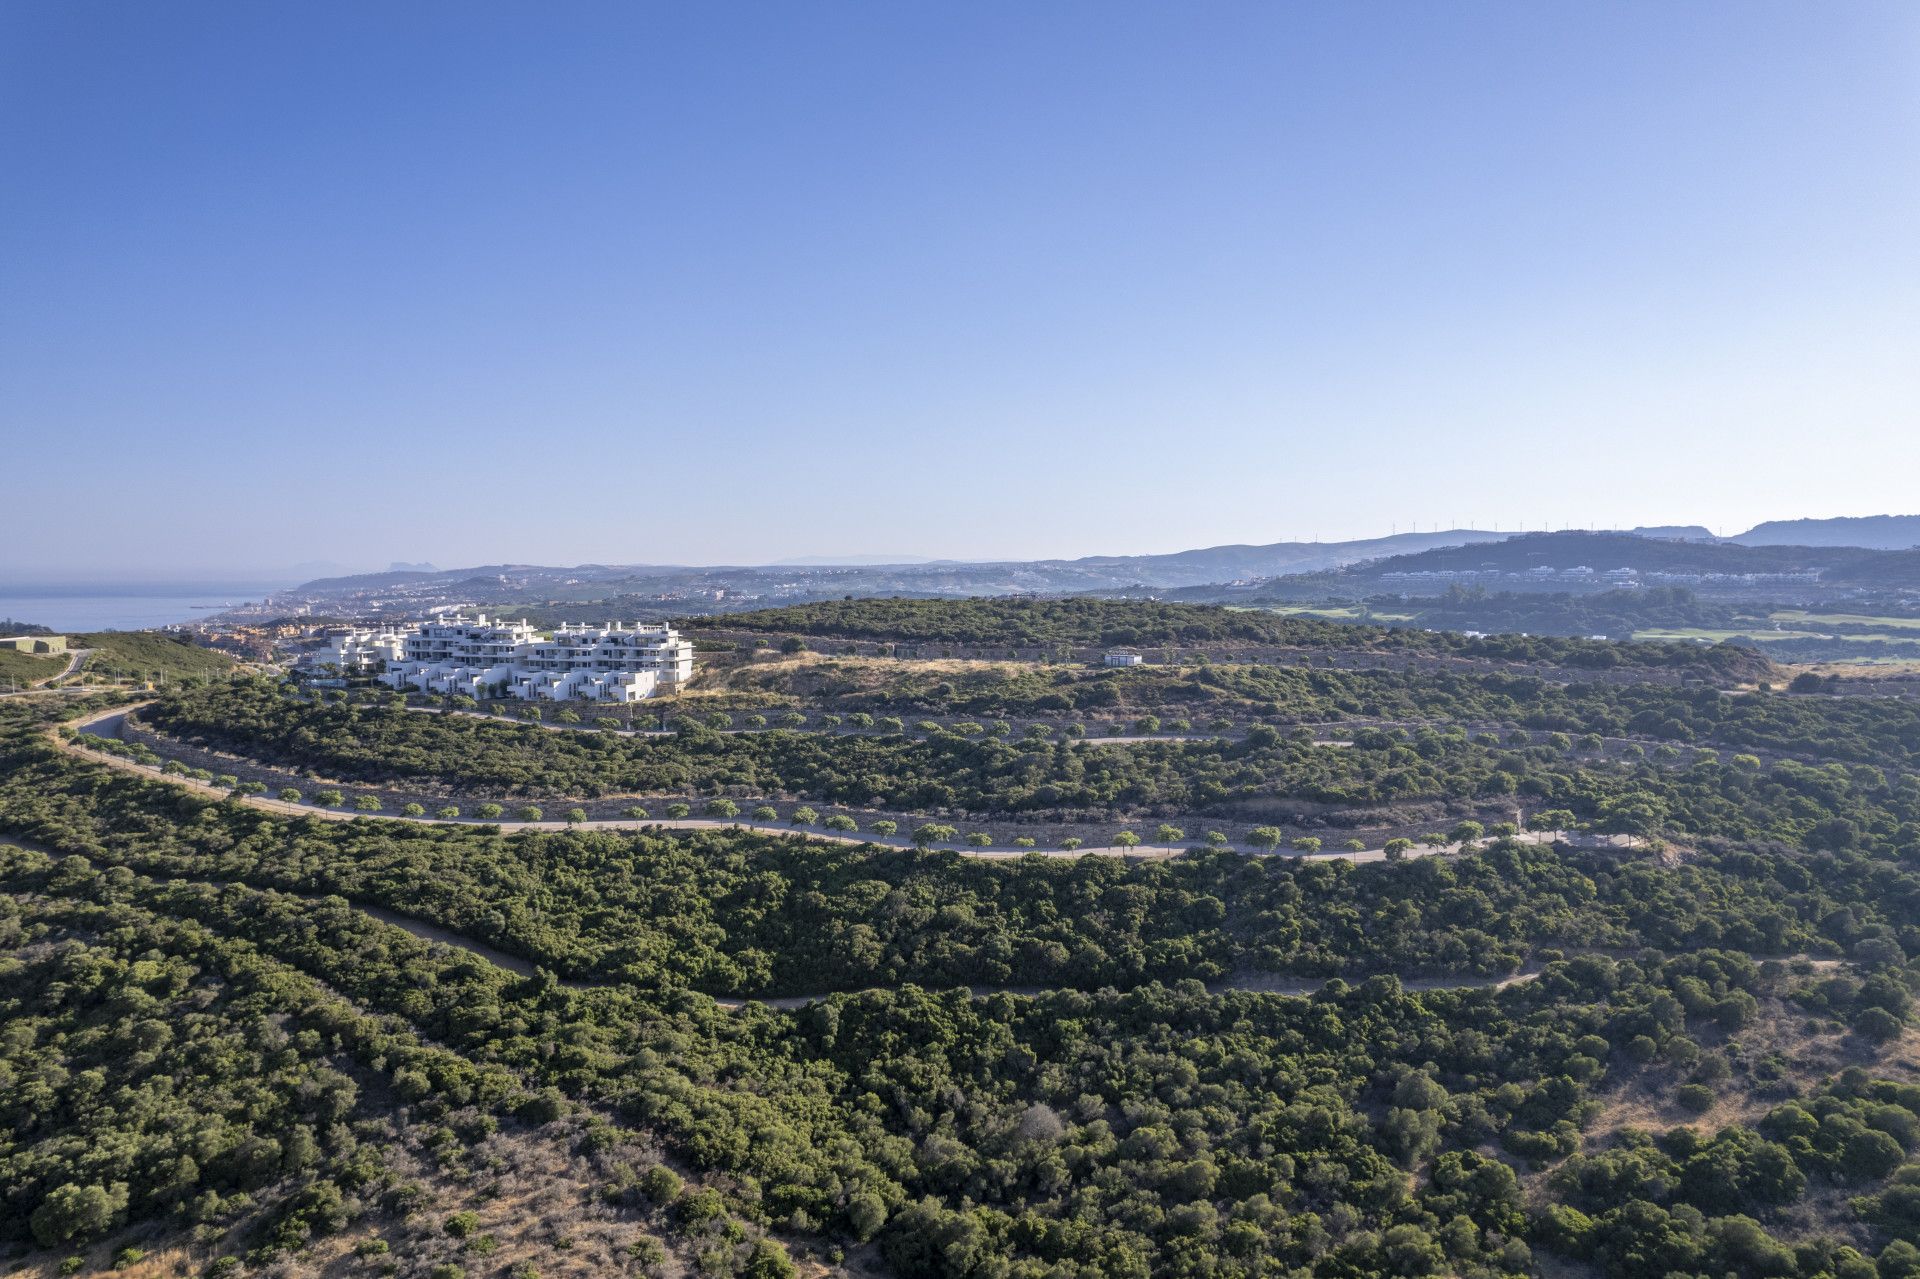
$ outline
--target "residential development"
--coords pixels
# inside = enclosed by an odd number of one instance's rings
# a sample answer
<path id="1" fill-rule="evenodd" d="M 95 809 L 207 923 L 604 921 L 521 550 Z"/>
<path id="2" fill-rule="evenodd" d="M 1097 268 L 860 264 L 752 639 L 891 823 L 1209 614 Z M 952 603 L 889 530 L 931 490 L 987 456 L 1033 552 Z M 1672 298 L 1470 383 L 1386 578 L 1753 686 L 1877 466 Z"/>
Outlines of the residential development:
<path id="1" fill-rule="evenodd" d="M 525 620 L 490 619 L 482 612 L 471 617 L 459 615 L 428 621 L 396 637 L 400 648 L 378 679 L 393 688 L 478 697 L 632 702 L 685 685 L 693 675 L 693 645 L 670 626 L 627 626 L 617 623 L 560 626 L 546 639 Z M 388 646 L 389 636 L 370 632 L 348 646 L 356 655 Z"/>

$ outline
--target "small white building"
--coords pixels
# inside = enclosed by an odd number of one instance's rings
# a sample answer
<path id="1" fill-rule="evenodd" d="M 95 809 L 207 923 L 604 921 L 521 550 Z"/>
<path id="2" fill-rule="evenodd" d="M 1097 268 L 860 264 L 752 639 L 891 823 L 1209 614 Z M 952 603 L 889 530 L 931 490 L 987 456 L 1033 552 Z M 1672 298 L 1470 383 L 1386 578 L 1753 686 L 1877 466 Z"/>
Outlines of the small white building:
<path id="1" fill-rule="evenodd" d="M 525 621 L 490 620 L 482 613 L 470 618 L 457 615 L 425 622 L 402 638 L 402 652 L 380 679 L 393 688 L 477 697 L 638 702 L 663 689 L 677 689 L 692 680 L 693 646 L 669 626 L 564 625 L 545 638 Z"/>
<path id="2" fill-rule="evenodd" d="M 1104 665 L 1108 667 L 1129 667 L 1142 664 L 1144 659 L 1140 654 L 1128 652 L 1110 652 L 1104 655 Z"/>

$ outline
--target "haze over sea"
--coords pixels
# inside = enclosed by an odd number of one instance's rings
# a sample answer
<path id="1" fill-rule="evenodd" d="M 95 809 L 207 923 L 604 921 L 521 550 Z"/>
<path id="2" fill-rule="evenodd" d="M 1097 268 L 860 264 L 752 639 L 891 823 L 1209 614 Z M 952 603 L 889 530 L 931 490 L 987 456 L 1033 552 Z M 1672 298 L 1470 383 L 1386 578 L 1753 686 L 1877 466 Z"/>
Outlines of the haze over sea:
<path id="1" fill-rule="evenodd" d="M 58 631 L 136 630 L 201 619 L 223 608 L 263 597 L 277 586 L 255 583 L 147 583 L 120 585 L 91 583 L 64 588 L 42 583 L 20 586 L 0 585 L 0 619 L 46 626 Z"/>

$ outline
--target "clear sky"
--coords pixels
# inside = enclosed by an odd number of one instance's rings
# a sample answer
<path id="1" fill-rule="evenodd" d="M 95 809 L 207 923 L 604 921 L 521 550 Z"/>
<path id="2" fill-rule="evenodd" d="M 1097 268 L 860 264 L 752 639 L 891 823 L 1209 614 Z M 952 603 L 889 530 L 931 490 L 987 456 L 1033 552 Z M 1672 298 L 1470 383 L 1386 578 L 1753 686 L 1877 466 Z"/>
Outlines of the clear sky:
<path id="1" fill-rule="evenodd" d="M 1136 552 L 1470 523 L 1501 528 L 1697 521 L 1732 531 L 1765 518 L 1920 510 L 1920 7 L 1909 3 L 1245 3 L 289 4 L 0 3 L 0 576 L 261 573 L 308 561 L 739 562 L 846 553 L 1013 557 Z"/>

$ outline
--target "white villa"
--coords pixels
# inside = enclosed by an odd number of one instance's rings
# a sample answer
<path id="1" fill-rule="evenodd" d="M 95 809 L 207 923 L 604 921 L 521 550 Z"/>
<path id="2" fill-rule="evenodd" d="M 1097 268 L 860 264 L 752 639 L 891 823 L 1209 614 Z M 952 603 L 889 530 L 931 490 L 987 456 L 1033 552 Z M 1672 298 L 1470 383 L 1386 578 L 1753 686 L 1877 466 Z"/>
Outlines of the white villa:
<path id="1" fill-rule="evenodd" d="M 545 639 L 527 622 L 456 615 L 424 622 L 402 638 L 402 651 L 378 679 L 394 688 L 477 697 L 632 702 L 687 684 L 693 674 L 693 646 L 669 626 L 577 625 L 560 627 Z"/>

